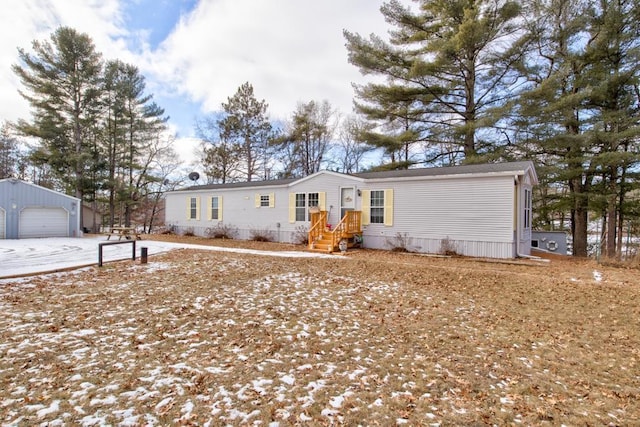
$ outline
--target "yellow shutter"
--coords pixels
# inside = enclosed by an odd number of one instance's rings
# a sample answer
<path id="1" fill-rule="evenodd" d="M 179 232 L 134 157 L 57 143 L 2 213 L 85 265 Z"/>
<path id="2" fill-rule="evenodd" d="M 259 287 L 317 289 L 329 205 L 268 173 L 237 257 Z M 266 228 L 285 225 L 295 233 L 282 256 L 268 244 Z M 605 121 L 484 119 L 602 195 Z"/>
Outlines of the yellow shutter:
<path id="1" fill-rule="evenodd" d="M 295 223 L 296 214 L 295 210 L 295 206 L 296 194 L 294 193 L 289 193 L 289 223 Z"/>
<path id="2" fill-rule="evenodd" d="M 200 221 L 200 197 L 196 197 L 196 220 Z"/>
<path id="3" fill-rule="evenodd" d="M 385 189 L 384 192 L 384 226 L 393 226 L 393 209 L 394 205 L 393 196 L 393 189 Z"/>
<path id="4" fill-rule="evenodd" d="M 256 193 L 255 196 L 255 207 L 258 208 L 260 207 L 261 203 L 260 204 L 261 198 L 259 193 Z"/>
<path id="5" fill-rule="evenodd" d="M 222 205 L 223 196 L 218 196 L 218 221 L 222 221 L 223 218 L 222 213 L 223 212 Z"/>
<path id="6" fill-rule="evenodd" d="M 361 190 L 362 204 L 361 208 L 362 212 L 362 225 L 370 225 L 370 210 L 371 190 Z"/>
<path id="7" fill-rule="evenodd" d="M 209 221 L 213 219 L 212 202 L 213 196 L 212 198 L 211 196 L 207 198 L 207 220 L 209 220 Z"/>
<path id="8" fill-rule="evenodd" d="M 275 193 L 270 193 L 269 196 L 269 206 L 270 208 L 274 208 L 275 206 Z"/>
<path id="9" fill-rule="evenodd" d="M 326 209 L 326 192 L 319 192 L 318 194 L 319 204 L 319 208 L 321 211 L 325 211 Z"/>

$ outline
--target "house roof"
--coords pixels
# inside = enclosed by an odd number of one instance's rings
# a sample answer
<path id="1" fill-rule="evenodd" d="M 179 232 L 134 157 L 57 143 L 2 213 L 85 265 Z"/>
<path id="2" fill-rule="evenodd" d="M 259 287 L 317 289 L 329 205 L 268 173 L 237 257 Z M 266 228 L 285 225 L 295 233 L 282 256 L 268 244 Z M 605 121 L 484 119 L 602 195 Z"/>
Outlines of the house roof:
<path id="1" fill-rule="evenodd" d="M 367 172 L 352 174 L 344 174 L 328 171 L 321 171 L 307 177 L 275 180 L 244 182 L 240 182 L 220 184 L 198 185 L 185 188 L 175 191 L 191 191 L 217 189 L 248 188 L 270 186 L 284 186 L 308 179 L 314 175 L 330 173 L 366 180 L 393 179 L 428 177 L 440 177 L 460 175 L 495 174 L 505 174 L 509 173 L 521 175 L 531 173 L 536 184 L 537 182 L 537 177 L 532 161 L 521 161 L 502 163 L 468 165 L 444 167 L 421 168 L 413 169 L 372 172 Z"/>
<path id="2" fill-rule="evenodd" d="M 479 164 L 455 166 L 398 170 L 359 173 L 353 175 L 361 178 L 368 179 L 403 178 L 418 177 L 430 177 L 469 174 L 504 173 L 525 173 L 529 169 L 534 170 L 533 163 L 529 161 L 523 161 L 519 162 L 498 163 L 490 164 Z"/>
<path id="3" fill-rule="evenodd" d="M 270 186 L 280 186 L 287 185 L 296 181 L 300 178 L 292 178 L 290 179 L 268 180 L 260 181 L 240 182 L 217 184 L 212 184 L 191 186 L 183 189 L 175 190 L 178 191 L 192 191 L 214 189 L 248 188 Z"/>

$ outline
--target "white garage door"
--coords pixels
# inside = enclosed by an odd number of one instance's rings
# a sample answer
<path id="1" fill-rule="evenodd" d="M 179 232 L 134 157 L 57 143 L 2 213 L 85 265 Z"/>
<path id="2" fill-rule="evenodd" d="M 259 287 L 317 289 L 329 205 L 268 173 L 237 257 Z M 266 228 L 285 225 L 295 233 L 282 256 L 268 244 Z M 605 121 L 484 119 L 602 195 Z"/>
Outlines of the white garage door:
<path id="1" fill-rule="evenodd" d="M 68 237 L 68 212 L 62 208 L 25 208 L 20 212 L 19 227 L 19 238 L 61 237 Z"/>
<path id="2" fill-rule="evenodd" d="M 6 216 L 5 212 L 1 207 L 0 210 L 0 239 L 5 239 L 6 233 Z"/>

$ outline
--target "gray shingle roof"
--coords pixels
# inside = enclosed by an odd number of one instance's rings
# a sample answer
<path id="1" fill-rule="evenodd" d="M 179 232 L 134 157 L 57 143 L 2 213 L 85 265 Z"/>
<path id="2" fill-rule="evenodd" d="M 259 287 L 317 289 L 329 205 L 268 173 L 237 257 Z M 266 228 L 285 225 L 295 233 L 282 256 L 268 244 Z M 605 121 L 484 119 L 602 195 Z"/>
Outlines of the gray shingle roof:
<path id="1" fill-rule="evenodd" d="M 219 184 L 212 184 L 191 186 L 183 189 L 177 190 L 175 191 L 192 191 L 197 190 L 237 188 L 255 187 L 270 186 L 275 186 L 286 185 L 295 181 L 299 179 L 295 178 L 292 178 L 290 179 L 268 180 L 262 181 L 240 182 L 229 183 Z"/>
<path id="2" fill-rule="evenodd" d="M 344 176 L 351 176 L 363 179 L 381 179 L 396 178 L 429 177 L 453 175 L 487 173 L 493 173 L 522 172 L 533 166 L 532 162 L 527 161 L 502 163 L 466 165 L 446 167 L 421 168 L 413 169 L 358 173 Z M 198 185 L 185 188 L 175 191 L 187 191 L 217 189 L 224 189 L 287 185 L 302 178 L 286 179 L 245 182 L 240 182 L 220 184 Z"/>
<path id="3" fill-rule="evenodd" d="M 521 172 L 533 166 L 530 161 L 523 161 L 519 162 L 515 162 L 488 164 L 480 164 L 456 166 L 444 167 L 422 168 L 402 170 L 397 170 L 373 172 L 365 172 L 352 175 L 366 179 L 402 178 L 409 177 L 434 176 L 441 176 L 465 174 L 490 173 L 513 172 Z"/>

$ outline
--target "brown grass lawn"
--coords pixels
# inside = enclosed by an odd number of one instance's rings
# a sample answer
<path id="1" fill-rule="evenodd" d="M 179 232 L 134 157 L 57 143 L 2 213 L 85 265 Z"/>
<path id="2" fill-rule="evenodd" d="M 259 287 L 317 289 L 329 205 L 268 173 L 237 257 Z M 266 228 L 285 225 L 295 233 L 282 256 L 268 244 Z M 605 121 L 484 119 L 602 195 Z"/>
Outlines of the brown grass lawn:
<path id="1" fill-rule="evenodd" d="M 0 422 L 4 425 L 320 425 L 640 425 L 640 283 L 638 270 L 607 267 L 586 261 L 555 260 L 548 264 L 513 264 L 357 250 L 333 259 L 302 259 L 187 250 L 152 257 L 146 266 L 126 261 L 64 274 L 23 279 L 0 285 Z M 261 249 L 292 249 L 285 245 L 261 244 Z M 244 245 L 248 242 L 206 242 Z"/>

